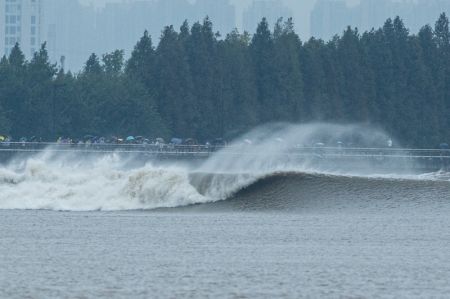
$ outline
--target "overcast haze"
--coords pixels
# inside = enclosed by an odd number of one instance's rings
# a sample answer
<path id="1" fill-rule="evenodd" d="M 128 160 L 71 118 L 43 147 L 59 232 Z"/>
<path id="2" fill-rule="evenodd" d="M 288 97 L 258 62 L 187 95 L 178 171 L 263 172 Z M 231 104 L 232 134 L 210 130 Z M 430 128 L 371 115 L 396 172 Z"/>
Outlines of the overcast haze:
<path id="1" fill-rule="evenodd" d="M 416 33 L 425 24 L 434 24 L 441 12 L 450 13 L 450 0 L 314 0 L 40 0 L 41 11 L 39 36 L 32 38 L 26 35 L 32 28 L 22 30 L 24 34 L 6 38 L 4 30 L 0 30 L 0 56 L 8 53 L 16 41 L 20 42 L 26 56 L 30 58 L 35 51 L 37 44 L 46 41 L 51 60 L 58 63 L 64 56 L 65 67 L 72 70 L 79 70 L 91 53 L 103 54 L 119 49 L 123 49 L 127 58 L 146 29 L 152 37 L 155 45 L 158 43 L 162 28 L 168 24 L 178 28 L 186 18 L 190 24 L 196 21 L 201 21 L 207 14 L 211 19 L 215 29 L 222 37 L 237 27 L 241 32 L 245 30 L 252 34 L 263 17 L 266 17 L 272 28 L 279 17 L 293 17 L 296 31 L 304 42 L 312 36 L 326 40 L 342 32 L 348 24 L 362 31 L 378 28 L 390 17 L 400 16 L 412 33 Z M 29 20 L 25 8 L 22 20 Z M 115 5 L 104 5 L 108 3 L 115 3 Z M 23 29 L 28 25 L 22 24 Z M 0 0 L 0 4 L 6 1 Z"/>
<path id="2" fill-rule="evenodd" d="M 299 34 L 302 38 L 306 38 L 310 36 L 310 14 L 315 4 L 316 0 L 279 0 L 289 7 L 294 12 L 296 26 Z M 237 23 L 238 27 L 242 27 L 242 19 L 238 16 L 242 16 L 243 11 L 251 4 L 253 0 L 230 0 L 230 4 L 231 3 L 236 6 L 237 14 Z M 138 1 L 136 0 L 80 0 L 80 2 L 86 5 L 93 5 L 97 7 L 102 7 L 105 3 L 110 2 L 121 2 Z M 346 0 L 348 5 L 353 5 L 359 3 L 359 0 Z M 195 2 L 195 0 L 187 0 L 191 2 Z"/>

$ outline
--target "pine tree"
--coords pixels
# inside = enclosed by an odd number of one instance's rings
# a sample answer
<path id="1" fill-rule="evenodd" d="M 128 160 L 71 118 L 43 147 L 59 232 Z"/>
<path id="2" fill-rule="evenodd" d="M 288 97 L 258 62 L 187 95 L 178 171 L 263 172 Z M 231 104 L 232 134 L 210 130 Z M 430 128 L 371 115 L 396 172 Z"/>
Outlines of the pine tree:
<path id="1" fill-rule="evenodd" d="M 259 112 L 261 122 L 269 122 L 276 119 L 276 105 L 279 104 L 275 102 L 275 98 L 277 91 L 277 89 L 275 85 L 277 81 L 275 75 L 275 67 L 273 59 L 275 55 L 274 43 L 273 36 L 269 28 L 267 20 L 264 17 L 259 24 L 256 32 L 253 36 L 250 46 L 250 51 L 254 69 L 258 94 L 257 96 L 261 110 Z"/>
<path id="2" fill-rule="evenodd" d="M 364 55 L 360 43 L 360 37 L 357 29 L 354 30 L 349 27 L 344 31 L 343 35 L 337 44 L 337 53 L 344 80 L 342 82 L 343 85 L 340 86 L 341 96 L 343 100 L 345 119 L 348 121 L 354 120 L 359 122 L 368 120 L 368 101 L 366 92 L 364 88 L 364 77 L 362 67 L 364 63 Z"/>
<path id="3" fill-rule="evenodd" d="M 141 82 L 151 91 L 154 87 L 154 79 L 156 70 L 155 65 L 155 51 L 153 46 L 151 37 L 146 29 L 143 35 L 139 41 L 135 46 L 130 58 L 127 62 L 125 71 L 127 75 L 132 77 Z"/>
<path id="4" fill-rule="evenodd" d="M 307 122 L 315 120 L 323 120 L 326 107 L 326 102 L 324 95 L 326 75 L 323 68 L 321 55 L 325 46 L 323 41 L 312 38 L 304 44 L 301 50 L 300 57 L 301 68 L 302 68 L 305 101 L 304 109 L 301 112 L 301 119 Z M 335 64 L 334 60 L 331 64 Z"/>
<path id="5" fill-rule="evenodd" d="M 44 42 L 39 51 L 34 53 L 33 57 L 28 65 L 28 76 L 27 85 L 30 89 L 30 93 L 25 102 L 25 107 L 27 115 L 25 131 L 24 137 L 32 135 L 50 139 L 55 138 L 55 112 L 54 107 L 57 100 L 54 96 L 54 92 L 52 82 L 57 72 L 56 65 L 50 63 L 48 53 L 46 49 L 46 45 Z"/>
<path id="6" fill-rule="evenodd" d="M 382 27 L 360 34 L 357 29 L 349 28 L 326 42 L 312 38 L 303 44 L 295 32 L 292 19 L 279 19 L 271 32 L 266 19 L 262 19 L 254 36 L 234 30 L 221 40 L 208 17 L 190 26 L 185 20 L 177 33 L 172 26 L 164 27 L 159 44 L 154 48 L 148 32 L 138 41 L 129 60 L 125 62 L 123 51 L 118 50 L 99 56 L 92 54 L 79 74 L 72 75 L 50 63 L 45 44 L 28 62 L 17 43 L 8 57 L 0 59 L 0 134 L 10 134 L 17 138 L 35 135 L 51 141 L 59 136 L 110 135 L 142 135 L 152 137 L 193 137 L 204 141 L 219 137 L 232 138 L 260 124 L 276 121 L 307 122 L 311 121 L 366 122 L 378 125 L 408 146 L 431 147 L 442 142 L 450 142 L 450 40 L 449 19 L 442 13 L 434 28 L 425 25 L 417 35 L 410 34 L 400 18 L 388 19 Z"/>
<path id="7" fill-rule="evenodd" d="M 98 75 L 102 73 L 102 69 L 98 56 L 94 53 L 92 53 L 86 63 L 84 67 L 84 74 L 87 75 Z"/>
<path id="8" fill-rule="evenodd" d="M 196 105 L 198 112 L 197 127 L 204 129 L 196 131 L 196 135 L 203 139 L 210 139 L 218 136 L 221 130 L 220 122 L 217 122 L 214 115 L 218 117 L 221 110 L 221 100 L 220 87 L 220 75 L 219 63 L 217 55 L 217 41 L 214 36 L 212 24 L 209 18 L 205 18 L 202 24 L 198 22 L 193 24 L 190 34 L 188 38 L 182 37 L 179 41 L 184 41 L 183 45 L 189 65 L 193 85 L 195 92 Z"/>
<path id="9" fill-rule="evenodd" d="M 182 137 L 189 136 L 195 136 L 199 129 L 199 120 L 198 118 L 199 112 L 194 95 L 194 86 L 192 82 L 191 75 L 184 48 L 179 39 L 178 34 L 173 28 L 173 26 L 168 26 L 163 31 L 160 42 L 156 51 L 156 67 L 158 71 L 155 77 L 158 111 L 172 133 Z"/>
<path id="10" fill-rule="evenodd" d="M 274 99 L 275 105 L 274 105 L 276 117 L 281 121 L 297 121 L 301 120 L 301 116 L 305 108 L 303 90 L 303 81 L 299 59 L 302 45 L 300 39 L 294 30 L 294 25 L 291 17 L 286 22 L 282 23 L 282 18 L 277 23 L 274 32 L 274 47 L 275 55 L 273 59 L 275 61 L 274 72 L 276 73 L 278 89 Z"/>
<path id="11" fill-rule="evenodd" d="M 104 71 L 108 76 L 118 76 L 122 74 L 122 72 L 124 65 L 124 51 L 122 50 L 116 50 L 110 53 L 102 55 L 102 59 Z"/>
<path id="12" fill-rule="evenodd" d="M 3 85 L 1 97 L 3 98 L 2 103 L 6 116 L 11 122 L 10 134 L 13 136 L 26 136 L 27 128 L 26 122 L 27 122 L 26 100 L 29 96 L 29 88 L 27 87 L 26 80 L 27 61 L 18 44 L 16 43 L 8 57 L 7 61 L 3 60 L 3 66 L 5 69 L 6 75 L 3 79 Z"/>
<path id="13" fill-rule="evenodd" d="M 221 90 L 222 96 L 222 109 L 218 114 L 220 122 L 223 126 L 223 132 L 217 137 L 237 137 L 237 135 L 244 133 L 248 131 L 259 123 L 257 94 L 254 75 L 252 68 L 251 59 L 249 51 L 250 37 L 247 32 L 240 34 L 236 29 L 227 35 L 224 41 L 219 43 L 218 48 L 221 61 L 221 66 L 223 74 Z"/>
<path id="14" fill-rule="evenodd" d="M 436 23 L 435 28 L 435 34 L 438 46 L 440 48 L 445 51 L 448 51 L 450 46 L 450 37 L 449 20 L 445 13 L 442 13 Z"/>
<path id="15" fill-rule="evenodd" d="M 435 30 L 434 30 L 437 46 L 439 50 L 439 67 L 438 72 L 442 77 L 438 79 L 440 83 L 439 85 L 440 96 L 445 106 L 444 110 L 447 116 L 445 121 L 444 119 L 445 127 L 450 126 L 450 118 L 447 117 L 450 113 L 450 84 L 447 82 L 450 82 L 450 37 L 449 20 L 445 13 L 440 15 L 440 16 L 435 26 Z M 446 133 L 450 138 L 450 133 Z"/>

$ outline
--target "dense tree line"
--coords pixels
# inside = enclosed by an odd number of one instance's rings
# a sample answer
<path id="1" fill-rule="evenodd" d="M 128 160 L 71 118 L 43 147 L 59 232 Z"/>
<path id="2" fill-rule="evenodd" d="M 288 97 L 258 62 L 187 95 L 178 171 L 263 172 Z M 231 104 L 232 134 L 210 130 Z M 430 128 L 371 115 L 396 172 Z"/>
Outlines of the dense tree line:
<path id="1" fill-rule="evenodd" d="M 165 27 L 156 47 L 146 31 L 136 45 L 129 60 L 125 61 L 123 51 L 118 50 L 99 57 L 93 53 L 88 59 L 83 70 L 75 75 L 51 64 L 44 44 L 30 61 L 26 61 L 18 45 L 0 61 L 0 134 L 9 134 L 17 138 L 21 136 L 39 136 L 52 141 L 58 136 L 109 135 L 128 135 L 193 137 L 203 141 L 219 137 L 231 138 L 262 123 L 283 121 L 296 122 L 327 121 L 341 123 L 370 123 L 380 127 L 410 146 L 433 146 L 450 139 L 450 34 L 448 18 L 443 13 L 434 26 L 424 26 L 418 34 L 410 34 L 400 18 L 388 19 L 382 28 L 362 33 L 351 27 L 327 42 L 313 38 L 303 43 L 295 32 L 292 20 L 279 20 L 272 29 L 264 18 L 254 34 L 240 33 L 236 30 L 223 37 L 213 31 L 213 25 L 208 18 L 191 26 L 186 21 L 177 32 L 172 25 Z"/>

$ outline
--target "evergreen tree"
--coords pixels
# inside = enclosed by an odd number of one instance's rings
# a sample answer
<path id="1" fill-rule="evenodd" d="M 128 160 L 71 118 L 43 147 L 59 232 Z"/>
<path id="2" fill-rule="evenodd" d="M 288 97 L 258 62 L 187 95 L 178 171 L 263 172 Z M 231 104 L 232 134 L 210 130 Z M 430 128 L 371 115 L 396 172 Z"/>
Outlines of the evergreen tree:
<path id="1" fill-rule="evenodd" d="M 154 81 L 156 69 L 155 68 L 155 51 L 153 46 L 151 37 L 147 30 L 146 30 L 140 40 L 135 46 L 130 58 L 126 64 L 126 74 L 131 77 L 135 78 L 141 82 L 150 90 L 154 90 Z"/>
<path id="2" fill-rule="evenodd" d="M 261 109 L 259 112 L 261 122 L 268 122 L 276 119 L 276 112 L 275 112 L 277 103 L 274 100 L 276 96 L 277 88 L 275 85 L 277 81 L 275 74 L 275 65 L 273 57 L 275 57 L 274 40 L 267 21 L 264 17 L 259 24 L 256 32 L 253 36 L 250 46 L 250 51 L 253 64 L 253 68 L 255 73 L 257 92 L 258 92 L 257 96 Z"/>
<path id="3" fill-rule="evenodd" d="M 89 75 L 98 75 L 102 73 L 102 69 L 98 56 L 94 53 L 92 53 L 86 63 L 84 69 L 84 74 Z"/>
<path id="4" fill-rule="evenodd" d="M 302 115 L 303 121 L 321 120 L 324 118 L 320 114 L 324 112 L 325 106 L 325 101 L 323 96 L 323 92 L 325 88 L 325 75 L 322 64 L 321 51 L 325 46 L 322 40 L 319 40 L 312 38 L 303 45 L 300 55 L 300 62 L 301 64 L 304 82 L 304 94 L 306 100 Z"/>
<path id="5" fill-rule="evenodd" d="M 274 47 L 275 55 L 273 59 L 275 63 L 274 69 L 277 79 L 277 91 L 273 98 L 274 104 L 276 118 L 281 121 L 297 121 L 301 120 L 302 110 L 305 109 L 303 90 L 303 81 L 299 59 L 302 45 L 300 39 L 294 30 L 294 25 L 291 17 L 283 24 L 281 18 L 277 23 L 274 32 Z"/>
<path id="6" fill-rule="evenodd" d="M 29 96 L 29 89 L 26 83 L 26 76 L 27 64 L 25 57 L 17 43 L 12 49 L 7 61 L 3 60 L 2 64 L 5 69 L 6 74 L 3 78 L 2 91 L 0 97 L 3 98 L 2 102 L 5 115 L 11 122 L 10 134 L 15 137 L 18 136 L 27 136 L 27 119 L 28 117 L 26 107 L 26 100 Z"/>
<path id="7" fill-rule="evenodd" d="M 185 51 L 188 62 L 193 85 L 195 92 L 196 106 L 198 110 L 197 127 L 202 129 L 197 131 L 195 135 L 203 139 L 213 138 L 219 135 L 220 129 L 220 122 L 217 122 L 215 117 L 221 117 L 221 100 L 220 75 L 219 63 L 217 55 L 217 41 L 214 35 L 211 21 L 206 17 L 201 25 L 198 21 L 192 25 L 190 34 L 187 39 L 185 34 L 179 39 Z"/>
<path id="8" fill-rule="evenodd" d="M 169 128 L 171 132 L 183 137 L 188 136 L 195 136 L 199 129 L 199 114 L 194 95 L 194 86 L 192 82 L 190 71 L 184 48 L 178 37 L 178 33 L 174 30 L 173 26 L 168 26 L 163 31 L 160 42 L 156 51 L 156 67 L 158 71 L 155 77 L 158 110 L 162 118 Z"/>
<path id="9" fill-rule="evenodd" d="M 440 96 L 445 106 L 444 109 L 446 116 L 447 114 L 446 120 L 442 120 L 447 128 L 450 124 L 450 119 L 448 116 L 450 112 L 450 84 L 447 82 L 450 82 L 450 37 L 449 20 L 445 13 L 441 14 L 441 15 L 436 23 L 434 32 L 438 49 L 439 49 L 439 65 L 440 67 L 438 71 L 439 75 L 443 77 L 438 79 L 440 83 L 438 90 L 440 91 Z M 448 132 L 446 136 L 450 135 Z"/>
<path id="10" fill-rule="evenodd" d="M 344 80 L 341 83 L 340 90 L 341 97 L 343 100 L 343 105 L 345 118 L 346 122 L 352 119 L 359 122 L 368 120 L 368 101 L 366 91 L 364 88 L 365 83 L 362 69 L 364 62 L 363 53 L 360 44 L 358 31 L 348 27 L 344 32 L 337 44 L 337 59 L 340 63 L 340 68 L 342 72 Z"/>
<path id="11" fill-rule="evenodd" d="M 427 66 L 425 61 L 420 39 L 415 36 L 410 38 L 409 45 L 407 71 L 407 87 L 405 98 L 408 98 L 408 104 L 401 108 L 404 110 L 410 109 L 404 117 L 404 122 L 408 128 L 404 136 L 405 140 L 412 141 L 409 145 L 413 147 L 415 142 L 422 144 L 429 142 L 436 145 L 440 142 L 438 137 L 440 117 L 439 115 L 442 108 L 437 97 L 437 93 L 435 88 L 431 71 Z M 418 126 L 411 127 L 414 122 Z M 428 117 L 433 114 L 436 117 Z"/>
<path id="12" fill-rule="evenodd" d="M 34 53 L 33 57 L 28 65 L 28 76 L 27 85 L 30 90 L 30 94 L 25 100 L 25 106 L 28 116 L 26 119 L 27 124 L 23 133 L 23 136 L 28 136 L 32 135 L 50 139 L 55 137 L 55 113 L 54 108 L 56 99 L 54 98 L 53 81 L 57 71 L 56 65 L 50 63 L 48 53 L 46 49 L 46 44 L 44 43 L 38 52 Z"/>
<path id="13" fill-rule="evenodd" d="M 218 45 L 219 52 L 219 56 L 221 60 L 221 68 L 223 73 L 221 91 L 222 108 L 218 115 L 219 121 L 222 127 L 220 137 L 234 137 L 247 131 L 259 123 L 259 115 L 258 117 L 259 108 L 257 98 L 257 91 L 255 85 L 255 78 L 252 69 L 251 59 L 249 51 L 250 38 L 249 34 L 245 32 L 241 35 L 236 29 L 226 36 L 225 40 Z"/>
<path id="14" fill-rule="evenodd" d="M 445 13 L 442 13 L 436 23 L 435 28 L 435 34 L 438 46 L 440 48 L 445 51 L 448 51 L 450 46 L 450 35 L 449 24 L 449 20 Z"/>
<path id="15" fill-rule="evenodd" d="M 121 74 L 124 66 L 124 51 L 122 50 L 115 50 L 114 52 L 102 55 L 102 59 L 104 71 L 108 76 L 117 76 Z"/>
<path id="16" fill-rule="evenodd" d="M 232 138 L 260 124 L 277 121 L 306 122 L 317 121 L 350 122 L 367 122 L 381 127 L 408 146 L 432 147 L 442 142 L 450 142 L 450 40 L 449 19 L 442 13 L 434 27 L 424 26 L 417 35 L 410 34 L 400 18 L 388 19 L 381 28 L 362 33 L 350 27 L 326 42 L 312 38 L 303 44 L 295 32 L 292 19 L 279 19 L 271 32 L 266 19 L 261 20 L 254 36 L 234 30 L 221 39 L 208 17 L 190 26 L 186 20 L 177 33 L 171 25 L 164 28 L 156 50 L 147 31 L 136 44 L 130 58 L 125 62 L 123 51 L 118 50 L 99 56 L 91 54 L 82 71 L 75 75 L 58 68 L 50 62 L 45 44 L 28 62 L 17 43 L 10 54 L 0 59 L 0 134 L 10 134 L 15 138 L 36 136 L 49 140 L 62 136 L 82 137 L 87 134 L 102 136 L 117 135 L 141 135 L 153 137 L 193 137 L 203 141 L 219 137 Z"/>

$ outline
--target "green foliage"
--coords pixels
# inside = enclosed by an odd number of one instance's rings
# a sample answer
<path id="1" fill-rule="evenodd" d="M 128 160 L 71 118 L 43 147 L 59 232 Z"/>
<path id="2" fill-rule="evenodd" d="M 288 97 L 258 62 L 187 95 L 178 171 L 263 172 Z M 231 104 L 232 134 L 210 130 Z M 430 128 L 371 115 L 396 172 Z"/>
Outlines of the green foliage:
<path id="1" fill-rule="evenodd" d="M 92 53 L 88 60 L 87 61 L 84 68 L 84 74 L 87 75 L 100 75 L 102 72 L 102 67 L 101 67 L 99 59 L 95 53 Z"/>
<path id="2" fill-rule="evenodd" d="M 2 106 L 0 106 L 0 132 L 5 135 L 9 134 L 11 129 L 11 122 L 8 118 Z"/>
<path id="3" fill-rule="evenodd" d="M 117 76 L 121 74 L 124 64 L 124 51 L 122 50 L 115 50 L 115 51 L 111 53 L 105 54 L 102 56 L 103 68 L 105 73 L 110 76 Z"/>
<path id="4" fill-rule="evenodd" d="M 177 32 L 172 25 L 165 27 L 156 48 L 146 30 L 126 62 L 124 51 L 118 50 L 99 56 L 91 54 L 81 72 L 75 75 L 58 68 L 50 62 L 45 45 L 27 62 L 17 43 L 9 56 L 0 59 L 0 134 L 10 134 L 14 137 L 37 136 L 53 141 L 59 136 L 81 137 L 87 134 L 107 136 L 114 135 L 143 135 L 153 137 L 192 137 L 203 141 L 221 137 L 230 138 L 266 122 L 284 121 L 295 122 L 330 121 L 343 123 L 360 122 L 380 126 L 408 146 L 432 147 L 450 140 L 450 40 L 449 19 L 442 13 L 434 27 L 424 26 L 417 35 L 411 34 L 399 17 L 388 19 L 381 28 L 362 33 L 351 26 L 328 42 L 313 38 L 303 43 L 295 32 L 292 19 L 279 19 L 273 27 L 263 18 L 254 35 L 233 31 L 221 39 L 209 18 L 190 26 L 186 20 Z"/>
<path id="5" fill-rule="evenodd" d="M 127 62 L 125 71 L 128 76 L 133 77 L 144 83 L 149 89 L 152 85 L 153 77 L 155 70 L 154 71 L 155 63 L 155 53 L 151 38 L 148 33 L 148 31 L 145 31 L 143 36 L 140 40 L 135 46 L 130 58 Z"/>

